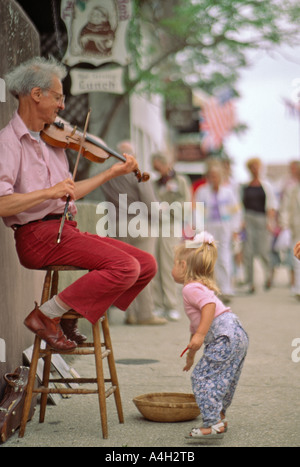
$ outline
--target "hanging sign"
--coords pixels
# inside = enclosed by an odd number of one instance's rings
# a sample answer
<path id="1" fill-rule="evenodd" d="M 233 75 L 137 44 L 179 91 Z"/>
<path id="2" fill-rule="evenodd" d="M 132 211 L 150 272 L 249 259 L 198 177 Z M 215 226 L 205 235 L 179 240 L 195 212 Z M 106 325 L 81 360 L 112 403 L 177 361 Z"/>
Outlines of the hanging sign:
<path id="1" fill-rule="evenodd" d="M 123 82 L 123 75 L 124 71 L 122 67 L 112 69 L 104 70 L 86 70 L 73 68 L 70 72 L 72 85 L 71 86 L 71 94 L 76 95 L 84 93 L 99 92 L 118 94 L 123 94 L 125 90 Z"/>
<path id="2" fill-rule="evenodd" d="M 62 61 L 67 65 L 73 66 L 79 63 L 88 63 L 98 66 L 110 62 L 114 62 L 123 66 L 129 63 L 130 57 L 126 45 L 126 34 L 132 11 L 131 0 L 61 0 L 61 17 L 66 26 L 68 34 L 68 47 L 65 55 Z"/>

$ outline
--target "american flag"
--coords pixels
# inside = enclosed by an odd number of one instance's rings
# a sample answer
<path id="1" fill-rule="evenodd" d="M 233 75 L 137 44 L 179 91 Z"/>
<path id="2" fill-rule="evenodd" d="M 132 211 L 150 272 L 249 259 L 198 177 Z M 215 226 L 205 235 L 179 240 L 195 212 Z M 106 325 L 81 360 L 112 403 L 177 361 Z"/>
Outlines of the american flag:
<path id="1" fill-rule="evenodd" d="M 222 145 L 224 138 L 234 127 L 236 123 L 234 103 L 232 97 L 232 93 L 230 90 L 221 93 L 219 97 L 208 97 L 202 101 L 202 108 L 200 112 L 200 130 L 202 134 L 202 148 L 207 151 L 219 149 Z"/>

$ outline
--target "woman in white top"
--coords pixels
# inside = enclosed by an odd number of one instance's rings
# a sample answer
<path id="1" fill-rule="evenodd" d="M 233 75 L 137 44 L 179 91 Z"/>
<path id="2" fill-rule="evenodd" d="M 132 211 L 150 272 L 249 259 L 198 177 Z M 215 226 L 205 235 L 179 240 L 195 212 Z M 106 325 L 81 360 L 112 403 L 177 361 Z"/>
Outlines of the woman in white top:
<path id="1" fill-rule="evenodd" d="M 233 261 L 232 242 L 234 235 L 240 231 L 241 225 L 241 212 L 240 205 L 234 191 L 230 185 L 224 185 L 222 176 L 223 172 L 222 166 L 214 162 L 208 169 L 207 178 L 207 183 L 199 187 L 195 194 L 195 202 L 204 202 L 204 224 L 205 230 L 209 231 L 214 237 L 218 246 L 218 258 L 215 270 L 217 282 L 223 296 L 223 301 L 228 303 L 230 298 L 233 294 L 232 282 L 233 272 Z"/>

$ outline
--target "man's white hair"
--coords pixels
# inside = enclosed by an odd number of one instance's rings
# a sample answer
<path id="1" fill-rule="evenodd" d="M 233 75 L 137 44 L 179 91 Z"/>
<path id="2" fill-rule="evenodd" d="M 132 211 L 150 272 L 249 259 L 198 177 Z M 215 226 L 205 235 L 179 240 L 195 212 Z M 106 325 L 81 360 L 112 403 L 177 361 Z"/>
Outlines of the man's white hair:
<path id="1" fill-rule="evenodd" d="M 41 57 L 34 57 L 25 62 L 22 63 L 11 71 L 5 76 L 5 80 L 7 88 L 15 97 L 29 95 L 32 89 L 36 87 L 40 87 L 44 91 L 48 90 L 52 85 L 53 76 L 61 80 L 65 78 L 67 74 L 67 70 L 65 66 L 52 57 L 48 59 Z"/>

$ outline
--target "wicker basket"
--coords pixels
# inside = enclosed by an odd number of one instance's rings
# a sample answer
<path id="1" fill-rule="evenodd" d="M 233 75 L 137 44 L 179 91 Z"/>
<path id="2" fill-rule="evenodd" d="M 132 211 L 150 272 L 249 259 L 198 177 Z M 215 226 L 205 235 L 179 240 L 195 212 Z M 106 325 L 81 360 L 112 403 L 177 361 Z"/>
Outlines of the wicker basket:
<path id="1" fill-rule="evenodd" d="M 176 422 L 192 420 L 200 415 L 200 411 L 193 394 L 179 393 L 150 393 L 135 397 L 133 401 L 137 408 L 146 419 L 158 422 Z"/>

